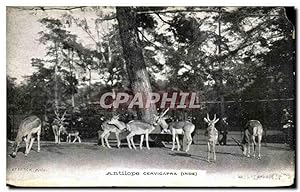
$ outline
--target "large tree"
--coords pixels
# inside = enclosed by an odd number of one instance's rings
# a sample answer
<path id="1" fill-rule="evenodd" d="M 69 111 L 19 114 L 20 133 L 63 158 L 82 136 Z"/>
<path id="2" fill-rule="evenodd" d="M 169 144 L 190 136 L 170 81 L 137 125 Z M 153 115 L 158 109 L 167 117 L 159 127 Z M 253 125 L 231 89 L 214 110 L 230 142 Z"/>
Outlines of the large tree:
<path id="1" fill-rule="evenodd" d="M 137 26 L 137 14 L 135 9 L 131 7 L 117 7 L 117 17 L 119 25 L 119 31 L 122 44 L 123 52 L 126 63 L 126 67 L 128 75 L 130 82 L 130 86 L 134 94 L 140 93 L 144 98 L 150 99 L 152 90 L 149 78 L 148 71 L 146 70 L 145 59 L 144 61 L 143 51 L 141 47 L 138 35 Z M 155 105 L 151 104 L 149 108 L 138 109 L 138 115 L 144 120 L 150 122 L 153 120 L 153 116 L 156 112 Z"/>

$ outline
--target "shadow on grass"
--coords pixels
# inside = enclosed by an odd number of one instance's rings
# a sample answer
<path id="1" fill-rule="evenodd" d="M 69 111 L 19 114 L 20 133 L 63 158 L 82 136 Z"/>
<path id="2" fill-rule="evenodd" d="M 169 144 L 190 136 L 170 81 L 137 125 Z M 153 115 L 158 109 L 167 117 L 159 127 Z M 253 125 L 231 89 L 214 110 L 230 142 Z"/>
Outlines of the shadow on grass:
<path id="1" fill-rule="evenodd" d="M 174 153 L 169 153 L 170 156 L 176 156 L 188 158 L 194 159 L 206 162 L 208 162 L 206 158 L 202 156 L 197 155 L 193 155 L 183 152 L 176 152 Z"/>
<path id="2" fill-rule="evenodd" d="M 216 154 L 221 154 L 234 156 L 239 157 L 244 157 L 244 156 L 241 151 L 241 154 L 234 153 L 228 152 L 217 152 L 216 150 Z"/>

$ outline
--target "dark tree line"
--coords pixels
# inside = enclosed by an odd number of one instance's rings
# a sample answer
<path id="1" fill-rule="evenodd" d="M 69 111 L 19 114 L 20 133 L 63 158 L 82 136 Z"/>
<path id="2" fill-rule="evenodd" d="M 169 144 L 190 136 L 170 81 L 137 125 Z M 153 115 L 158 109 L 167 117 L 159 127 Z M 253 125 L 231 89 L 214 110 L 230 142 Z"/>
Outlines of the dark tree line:
<path id="1" fill-rule="evenodd" d="M 32 58 L 32 66 L 37 70 L 18 86 L 11 77 L 7 77 L 8 101 L 8 114 L 22 114 L 38 113 L 47 116 L 52 114 L 54 108 L 68 109 L 70 115 L 91 109 L 91 104 L 99 94 L 108 91 L 130 90 L 134 93 L 140 92 L 147 97 L 151 91 L 172 89 L 182 91 L 192 91 L 197 92 L 198 101 L 203 102 L 201 110 L 185 112 L 195 114 L 199 123 L 206 112 L 213 112 L 221 116 L 228 116 L 234 126 L 240 126 L 243 121 L 252 118 L 256 118 L 272 125 L 272 114 L 276 113 L 275 117 L 279 116 L 282 108 L 292 108 L 294 101 L 267 102 L 261 104 L 258 100 L 286 99 L 295 98 L 295 40 L 293 36 L 293 27 L 285 16 L 285 9 L 280 7 L 237 7 L 233 9 L 216 7 L 201 8 L 193 7 L 172 9 L 164 7 L 120 7 L 107 12 L 105 8 L 87 7 L 82 7 L 69 10 L 62 10 L 62 18 L 43 18 L 39 21 L 44 28 L 39 34 L 39 40 L 45 47 L 48 53 L 42 58 Z M 147 109 L 137 111 L 139 118 L 150 122 L 156 110 L 155 105 Z M 94 23 L 89 22 L 85 17 L 77 17 L 75 10 L 95 14 Z M 94 44 L 92 48 L 81 43 L 80 38 L 89 38 Z M 79 36 L 71 31 L 76 26 L 86 37 Z M 247 100 L 257 100 L 256 105 L 241 102 Z M 33 12 L 50 11 L 45 8 L 29 10 Z M 215 104 L 206 104 L 205 101 L 217 102 Z M 237 101 L 233 105 L 226 101 Z M 160 80 L 157 76 L 164 77 Z"/>

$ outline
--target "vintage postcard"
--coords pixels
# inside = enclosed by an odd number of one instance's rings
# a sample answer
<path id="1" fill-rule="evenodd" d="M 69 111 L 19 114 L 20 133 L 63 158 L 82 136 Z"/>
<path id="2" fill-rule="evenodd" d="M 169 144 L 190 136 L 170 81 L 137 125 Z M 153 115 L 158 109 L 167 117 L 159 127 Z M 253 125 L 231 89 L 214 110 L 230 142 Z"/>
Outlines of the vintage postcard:
<path id="1" fill-rule="evenodd" d="M 295 9 L 291 7 L 167 7 L 36 6 L 32 7 L 10 6 L 6 8 L 7 32 L 7 77 L 7 163 L 6 182 L 8 186 L 27 187 L 295 187 L 295 159 L 296 141 L 295 128 L 296 92 Z"/>

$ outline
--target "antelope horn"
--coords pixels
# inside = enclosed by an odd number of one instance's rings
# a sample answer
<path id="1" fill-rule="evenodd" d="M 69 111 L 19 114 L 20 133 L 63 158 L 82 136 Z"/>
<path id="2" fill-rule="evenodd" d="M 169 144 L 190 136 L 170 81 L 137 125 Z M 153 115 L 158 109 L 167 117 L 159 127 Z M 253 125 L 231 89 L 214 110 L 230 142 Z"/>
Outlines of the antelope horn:
<path id="1" fill-rule="evenodd" d="M 168 108 L 158 117 L 162 118 L 169 110 L 169 108 Z"/>
<path id="2" fill-rule="evenodd" d="M 59 115 L 57 111 L 55 109 L 54 111 L 56 116 L 59 118 Z"/>
<path id="3" fill-rule="evenodd" d="M 211 121 L 209 117 L 209 114 L 207 112 L 207 120 L 210 121 Z"/>
<path id="4" fill-rule="evenodd" d="M 214 114 L 214 118 L 213 121 L 217 120 L 216 119 L 216 114 Z"/>
<path id="5" fill-rule="evenodd" d="M 66 111 L 65 111 L 61 118 L 61 120 L 62 120 L 66 119 L 63 117 L 66 115 Z"/>

